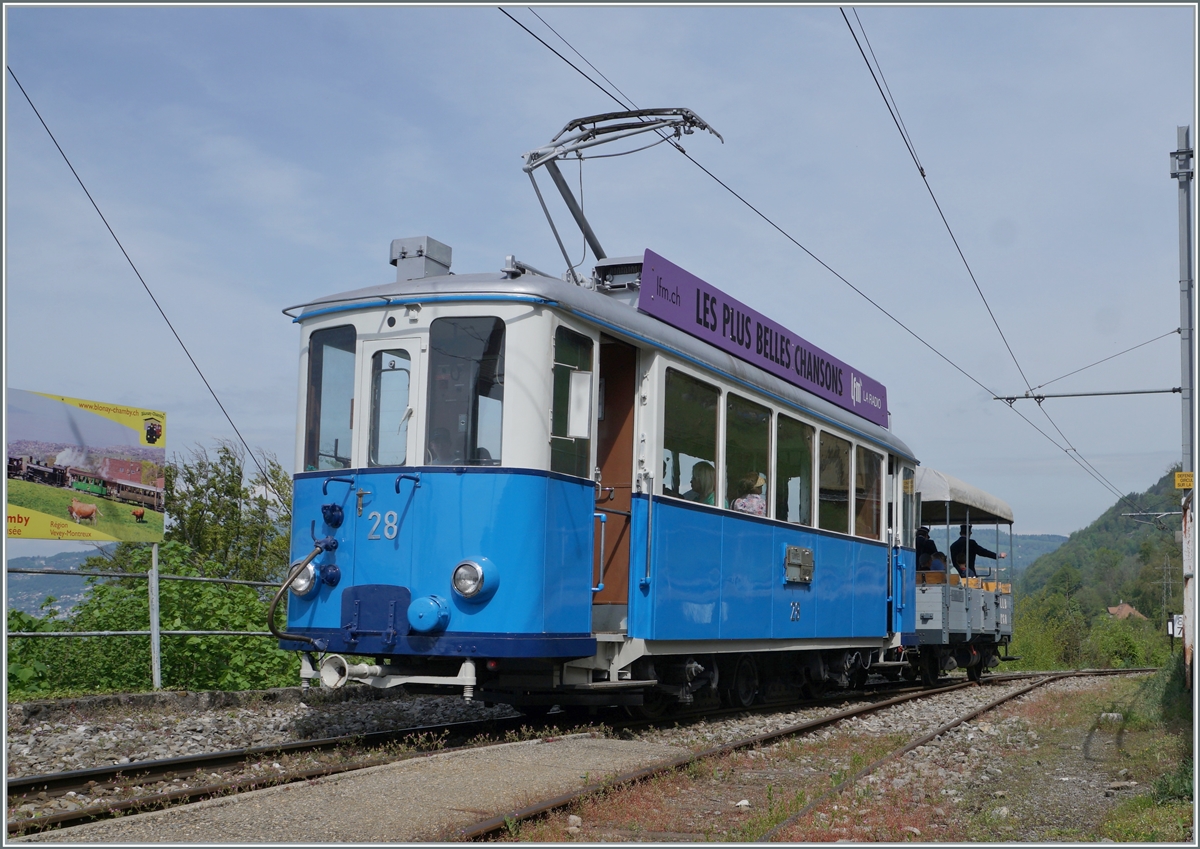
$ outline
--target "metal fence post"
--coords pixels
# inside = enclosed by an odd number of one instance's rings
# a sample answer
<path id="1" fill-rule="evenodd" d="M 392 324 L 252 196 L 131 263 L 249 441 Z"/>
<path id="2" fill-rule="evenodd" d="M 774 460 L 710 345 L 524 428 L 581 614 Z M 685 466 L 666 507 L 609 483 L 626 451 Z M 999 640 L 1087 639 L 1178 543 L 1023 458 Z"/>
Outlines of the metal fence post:
<path id="1" fill-rule="evenodd" d="M 155 691 L 162 688 L 161 675 L 161 661 L 158 566 L 158 544 L 154 543 L 152 547 L 152 564 L 148 576 L 150 635 L 151 643 L 152 686 Z"/>

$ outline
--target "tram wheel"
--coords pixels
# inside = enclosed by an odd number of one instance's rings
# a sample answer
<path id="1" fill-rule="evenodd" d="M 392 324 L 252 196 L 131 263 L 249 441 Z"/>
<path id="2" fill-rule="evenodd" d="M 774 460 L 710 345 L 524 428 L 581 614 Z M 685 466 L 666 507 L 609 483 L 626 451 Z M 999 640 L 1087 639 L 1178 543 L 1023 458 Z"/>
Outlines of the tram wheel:
<path id="1" fill-rule="evenodd" d="M 554 705 L 515 705 L 514 707 L 524 715 L 533 718 L 544 718 L 549 714 Z"/>
<path id="2" fill-rule="evenodd" d="M 753 658 L 748 655 L 743 655 L 739 658 L 735 671 L 733 685 L 728 694 L 731 706 L 741 708 L 748 708 L 754 703 L 759 691 L 759 681 L 757 668 Z"/>
<path id="3" fill-rule="evenodd" d="M 804 683 L 801 688 L 801 692 L 804 698 L 811 699 L 818 699 L 824 695 L 829 688 L 829 682 L 825 679 L 817 681 L 809 680 Z"/>
<path id="4" fill-rule="evenodd" d="M 673 712 L 678 703 L 675 699 L 657 691 L 652 690 L 644 694 L 642 705 L 632 706 L 627 709 L 631 716 L 642 719 L 651 720 L 661 719 Z"/>
<path id="5" fill-rule="evenodd" d="M 940 673 L 940 666 L 938 658 L 933 652 L 922 654 L 920 661 L 921 667 L 921 677 L 922 683 L 926 686 L 933 686 L 937 683 Z"/>

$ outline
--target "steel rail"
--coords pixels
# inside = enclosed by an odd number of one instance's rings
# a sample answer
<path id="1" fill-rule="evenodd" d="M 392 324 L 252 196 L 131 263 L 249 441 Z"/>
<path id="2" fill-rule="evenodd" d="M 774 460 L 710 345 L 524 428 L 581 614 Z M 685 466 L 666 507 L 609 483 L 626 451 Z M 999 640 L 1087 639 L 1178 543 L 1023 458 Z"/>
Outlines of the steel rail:
<path id="1" fill-rule="evenodd" d="M 918 692 L 851 709 L 708 749 L 620 775 L 504 814 L 479 821 L 470 826 L 454 830 L 453 835 L 459 839 L 476 839 L 509 827 L 512 823 L 564 807 L 578 800 L 612 788 L 632 783 L 704 760 L 763 743 L 817 729 L 850 717 L 863 715 L 897 704 L 971 686 L 975 682 L 963 681 L 953 685 L 922 689 Z M 1154 669 L 1135 669 L 1018 673 L 1014 677 L 1044 677 L 1041 681 L 974 711 L 922 739 L 925 743 L 956 725 L 992 708 L 996 704 L 1015 698 L 1051 680 L 1079 676 L 1131 674 L 1158 671 Z M 999 678 L 988 677 L 981 684 L 1004 683 Z M 919 741 L 911 747 L 924 744 Z M 880 761 L 870 767 L 875 769 Z"/>
<path id="2" fill-rule="evenodd" d="M 499 724 L 504 730 L 518 719 L 529 720 L 525 717 L 514 718 L 464 721 L 433 726 L 416 726 L 401 729 L 250 747 L 173 758 L 149 760 L 56 773 L 8 778 L 6 784 L 8 798 L 30 793 L 45 792 L 51 795 L 60 795 L 71 790 L 80 791 L 94 784 L 103 786 L 120 779 L 126 782 L 140 782 L 165 779 L 194 773 L 198 770 L 219 768 L 265 756 L 328 750 L 350 745 L 372 746 L 403 738 L 446 731 L 459 736 L 463 734 L 480 733 Z"/>
<path id="3" fill-rule="evenodd" d="M 955 684 L 898 696 L 879 702 L 840 711 L 829 715 L 707 749 L 627 773 L 605 782 L 592 784 L 579 790 L 560 795 L 505 814 L 480 821 L 471 826 L 455 831 L 455 836 L 464 839 L 474 839 L 506 827 L 509 823 L 544 813 L 613 786 L 627 784 L 700 761 L 781 738 L 815 730 L 851 717 L 863 715 L 905 702 L 972 686 L 973 681 Z"/>
<path id="4" fill-rule="evenodd" d="M 1060 674 L 1047 677 L 1018 690 L 995 699 L 980 707 L 970 711 L 871 763 L 812 801 L 799 811 L 768 831 L 756 840 L 771 841 L 787 828 L 804 816 L 810 813 L 828 799 L 839 794 L 848 787 L 852 786 L 860 779 L 873 772 L 884 764 L 935 739 L 943 734 L 964 723 L 1003 704 L 1046 684 L 1072 676 L 1068 674 Z"/>
<path id="5" fill-rule="evenodd" d="M 342 745 L 369 745 L 422 734 L 456 730 L 458 738 L 475 731 L 514 730 L 532 725 L 565 722 L 573 727 L 581 721 L 565 713 L 536 717 L 527 715 L 490 720 L 472 721 L 435 726 L 418 726 L 397 730 L 272 745 L 41 775 L 12 778 L 7 782 L 9 801 L 40 791 L 57 798 L 72 790 L 84 793 L 132 784 L 164 781 L 179 777 L 194 777 L 197 772 L 243 763 L 261 756 L 332 749 Z M 382 758 L 274 775 L 257 776 L 94 805 L 74 811 L 43 815 L 9 821 L 6 828 L 9 834 L 28 834 L 120 815 L 162 808 L 173 803 L 186 802 L 366 768 L 395 760 Z M 681 720 L 705 720 L 729 715 L 767 713 L 795 707 L 820 705 L 824 700 L 809 700 L 798 703 L 779 703 L 743 708 L 721 708 L 655 719 L 634 719 L 607 723 L 615 731 L 675 724 Z M 921 691 L 926 693 L 955 688 L 951 686 Z M 465 746 L 437 751 L 457 751 Z"/>

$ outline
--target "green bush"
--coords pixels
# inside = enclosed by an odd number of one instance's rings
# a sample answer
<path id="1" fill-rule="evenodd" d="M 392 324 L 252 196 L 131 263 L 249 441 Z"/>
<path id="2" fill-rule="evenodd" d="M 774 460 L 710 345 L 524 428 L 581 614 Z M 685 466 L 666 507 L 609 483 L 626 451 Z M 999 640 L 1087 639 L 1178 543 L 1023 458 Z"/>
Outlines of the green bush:
<path id="1" fill-rule="evenodd" d="M 1194 764 L 1192 758 L 1187 758 L 1179 764 L 1175 771 L 1162 776 L 1154 782 L 1151 794 L 1156 803 L 1161 804 L 1177 800 L 1191 802 L 1194 794 L 1193 775 Z"/>
<path id="2" fill-rule="evenodd" d="M 150 640 L 146 635 L 68 638 L 10 638 L 7 673 L 10 699 L 35 698 L 51 692 L 121 692 L 149 690 L 152 683 Z M 173 689 L 212 689 L 235 690 L 294 685 L 298 680 L 298 656 L 278 649 L 273 638 L 244 636 L 162 636 L 161 640 L 162 686 Z M 160 627 L 164 630 L 212 630 L 265 631 L 269 595 L 254 587 L 165 580 L 160 580 Z M 16 610 L 8 610 L 8 631 L 77 631 L 149 630 L 148 583 L 142 579 L 92 579 L 89 594 L 67 617 L 34 617 Z M 182 543 L 167 542 L 160 547 L 160 574 L 200 576 L 193 551 Z M 149 570 L 150 550 L 131 546 L 126 554 L 131 572 Z M 286 613 L 282 609 L 276 615 L 281 621 Z"/>

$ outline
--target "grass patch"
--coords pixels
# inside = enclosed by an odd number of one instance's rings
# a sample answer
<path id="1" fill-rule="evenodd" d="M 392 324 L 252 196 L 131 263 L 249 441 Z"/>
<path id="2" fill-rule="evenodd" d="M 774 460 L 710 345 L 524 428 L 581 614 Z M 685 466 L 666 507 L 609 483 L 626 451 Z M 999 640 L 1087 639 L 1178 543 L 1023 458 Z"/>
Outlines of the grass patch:
<path id="1" fill-rule="evenodd" d="M 1191 801 L 1172 801 L 1162 804 L 1156 803 L 1151 796 L 1140 796 L 1123 802 L 1105 818 L 1099 829 L 1099 836 L 1119 842 L 1168 842 L 1191 843 L 1193 839 L 1193 809 Z"/>
<path id="2" fill-rule="evenodd" d="M 101 514 L 93 527 L 96 531 L 107 534 L 117 539 L 136 542 L 161 542 L 164 529 L 162 513 L 146 508 L 144 512 L 144 522 L 136 522 L 131 511 L 138 506 L 106 499 L 94 494 L 15 479 L 8 479 L 8 503 L 69 521 L 67 510 L 72 498 L 98 505 Z M 91 522 L 83 522 L 81 526 L 92 527 Z"/>

